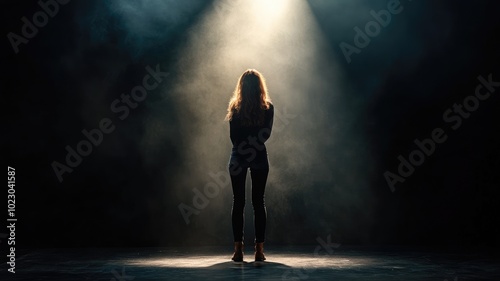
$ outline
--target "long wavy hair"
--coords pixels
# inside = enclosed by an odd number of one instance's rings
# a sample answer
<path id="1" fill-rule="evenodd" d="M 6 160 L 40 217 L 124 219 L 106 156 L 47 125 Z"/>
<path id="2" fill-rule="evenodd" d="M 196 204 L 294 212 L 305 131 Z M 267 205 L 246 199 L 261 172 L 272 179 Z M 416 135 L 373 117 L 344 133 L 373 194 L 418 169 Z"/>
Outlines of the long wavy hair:
<path id="1" fill-rule="evenodd" d="M 231 97 L 227 111 L 226 120 L 231 121 L 235 115 L 238 115 L 242 125 L 248 126 L 263 125 L 265 114 L 265 110 L 269 109 L 271 103 L 266 84 L 265 79 L 261 73 L 254 69 L 247 69 L 240 77 L 238 81 L 232 97 Z"/>

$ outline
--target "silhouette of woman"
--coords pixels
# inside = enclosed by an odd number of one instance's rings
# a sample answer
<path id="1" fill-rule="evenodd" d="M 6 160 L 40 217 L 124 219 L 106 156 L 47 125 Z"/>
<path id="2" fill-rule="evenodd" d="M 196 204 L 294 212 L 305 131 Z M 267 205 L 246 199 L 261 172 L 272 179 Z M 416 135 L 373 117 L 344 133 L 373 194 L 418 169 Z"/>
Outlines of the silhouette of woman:
<path id="1" fill-rule="evenodd" d="M 245 182 L 248 169 L 250 169 L 252 184 L 252 203 L 254 211 L 255 243 L 255 261 L 264 261 L 263 245 L 265 241 L 265 235 L 267 214 L 264 199 L 265 188 L 269 170 L 269 165 L 265 143 L 271 135 L 274 113 L 274 108 L 269 97 L 264 77 L 261 73 L 253 69 L 247 69 L 239 79 L 232 97 L 229 103 L 226 119 L 230 124 L 230 138 L 233 145 L 229 163 L 229 170 L 233 191 L 232 224 L 234 239 L 234 248 L 233 261 L 243 261 L 244 219 L 245 191 Z"/>

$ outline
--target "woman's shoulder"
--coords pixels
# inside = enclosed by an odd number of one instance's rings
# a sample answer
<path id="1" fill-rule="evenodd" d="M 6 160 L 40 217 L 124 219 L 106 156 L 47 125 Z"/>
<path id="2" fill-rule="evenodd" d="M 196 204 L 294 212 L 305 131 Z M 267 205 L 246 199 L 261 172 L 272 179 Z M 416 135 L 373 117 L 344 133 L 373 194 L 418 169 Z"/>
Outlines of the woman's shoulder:
<path id="1" fill-rule="evenodd" d="M 268 102 L 268 108 L 265 112 L 265 116 L 267 116 L 264 118 L 268 119 L 273 118 L 274 114 L 274 105 L 270 102 Z"/>
<path id="2" fill-rule="evenodd" d="M 274 110 L 274 106 L 272 102 L 269 101 L 268 104 L 268 110 Z"/>

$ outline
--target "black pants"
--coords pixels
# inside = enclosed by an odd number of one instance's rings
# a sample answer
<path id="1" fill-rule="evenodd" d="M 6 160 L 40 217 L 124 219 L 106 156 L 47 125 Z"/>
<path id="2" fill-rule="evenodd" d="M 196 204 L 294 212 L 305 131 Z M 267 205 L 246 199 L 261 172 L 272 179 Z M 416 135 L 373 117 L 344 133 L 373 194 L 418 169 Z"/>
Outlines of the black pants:
<path id="1" fill-rule="evenodd" d="M 252 203 L 254 211 L 255 243 L 260 243 L 265 241 L 265 235 L 267 216 L 265 204 L 265 190 L 269 169 L 267 154 L 265 151 L 250 161 L 239 155 L 233 152 L 229 164 L 229 170 L 232 184 L 233 194 L 232 219 L 233 236 L 235 242 L 240 242 L 244 240 L 244 217 L 245 195 L 245 187 L 247 172 L 249 168 L 252 182 Z"/>

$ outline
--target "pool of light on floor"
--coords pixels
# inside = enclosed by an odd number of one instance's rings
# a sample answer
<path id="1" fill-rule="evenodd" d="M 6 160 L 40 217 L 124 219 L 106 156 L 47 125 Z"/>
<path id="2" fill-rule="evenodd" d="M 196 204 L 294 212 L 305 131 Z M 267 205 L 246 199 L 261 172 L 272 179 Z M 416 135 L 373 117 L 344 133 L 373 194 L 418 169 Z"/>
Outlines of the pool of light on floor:
<path id="1" fill-rule="evenodd" d="M 126 265 L 144 267 L 157 267 L 180 268 L 205 268 L 220 265 L 226 265 L 230 267 L 250 267 L 269 266 L 267 265 L 297 268 L 350 268 L 368 266 L 374 263 L 373 258 L 333 256 L 321 256 L 317 257 L 287 254 L 278 254 L 274 255 L 267 255 L 268 259 L 264 262 L 254 262 L 250 254 L 243 263 L 235 263 L 230 260 L 230 256 L 226 255 L 206 255 L 196 256 L 160 257 L 129 259 L 123 261 Z"/>

